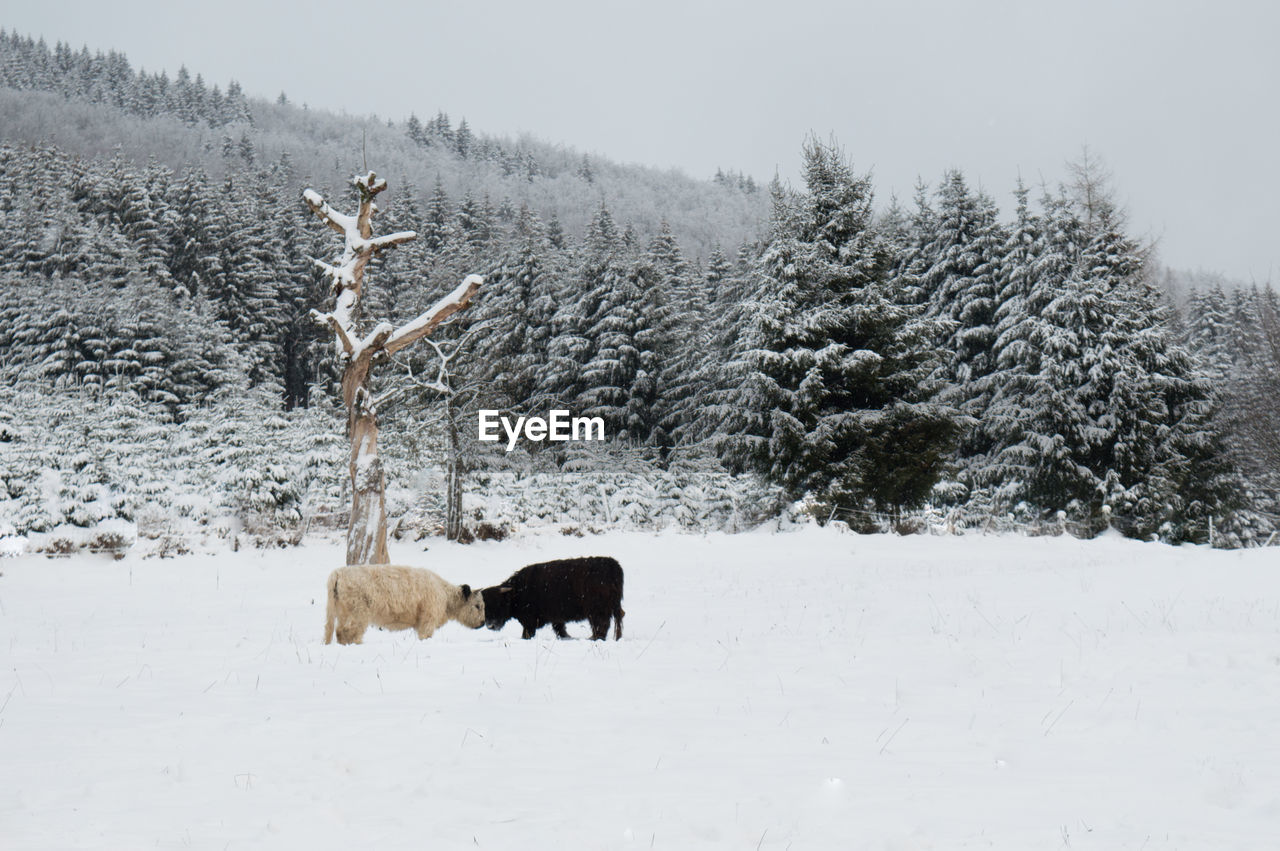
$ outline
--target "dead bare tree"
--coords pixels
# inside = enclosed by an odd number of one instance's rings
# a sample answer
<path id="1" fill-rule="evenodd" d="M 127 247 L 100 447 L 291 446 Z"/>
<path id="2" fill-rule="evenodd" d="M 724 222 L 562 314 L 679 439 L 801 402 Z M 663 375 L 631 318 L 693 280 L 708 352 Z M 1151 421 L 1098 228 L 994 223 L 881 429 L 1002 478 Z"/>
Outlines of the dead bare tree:
<path id="1" fill-rule="evenodd" d="M 464 416 L 474 415 L 470 407 L 485 384 L 477 375 L 466 376 L 466 370 L 459 370 L 454 364 L 469 348 L 476 335 L 488 330 L 489 323 L 483 322 L 469 328 L 460 338 L 450 344 L 441 345 L 434 340 L 426 340 L 436 352 L 436 375 L 434 379 L 414 373 L 410 364 L 403 363 L 412 386 L 429 393 L 440 400 L 441 406 L 434 417 L 420 423 L 424 426 L 442 428 L 445 439 L 445 535 L 447 540 L 457 541 L 463 538 L 462 496 L 464 479 L 475 460 L 468 458 L 460 433 Z"/>
<path id="2" fill-rule="evenodd" d="M 483 283 L 482 276 L 468 275 L 460 285 L 411 322 L 397 328 L 384 320 L 362 339 L 355 329 L 355 318 L 361 297 L 365 267 L 380 251 L 416 238 L 416 233 L 408 230 L 374 238 L 371 223 L 377 209 L 374 198 L 388 186 L 372 172 L 351 179 L 361 201 L 356 217 L 337 212 L 315 191 L 307 189 L 302 193 L 308 207 L 344 238 L 343 252 L 332 264 L 314 260 L 331 280 L 335 306 L 329 313 L 311 312 L 314 319 L 333 330 L 338 358 L 343 367 L 342 391 L 347 413 L 347 433 L 351 445 L 349 469 L 353 493 L 347 540 L 347 564 L 389 563 L 386 541 L 385 474 L 377 451 L 377 403 L 370 390 L 371 369 L 419 340 L 425 339 L 446 319 L 467 307 Z"/>

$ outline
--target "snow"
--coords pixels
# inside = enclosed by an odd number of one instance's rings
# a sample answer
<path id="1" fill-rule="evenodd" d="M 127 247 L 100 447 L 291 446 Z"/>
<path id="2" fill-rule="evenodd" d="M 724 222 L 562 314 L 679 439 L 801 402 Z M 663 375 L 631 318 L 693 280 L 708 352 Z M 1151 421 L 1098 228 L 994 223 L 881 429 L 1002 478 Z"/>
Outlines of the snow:
<path id="1" fill-rule="evenodd" d="M 386 247 L 394 246 L 398 244 L 416 239 L 418 235 L 416 231 L 400 231 L 394 233 L 368 240 L 366 244 L 372 247 L 376 250 Z"/>
<path id="2" fill-rule="evenodd" d="M 623 641 L 593 644 L 581 622 L 560 642 L 546 628 L 526 643 L 513 622 L 499 633 L 447 625 L 430 640 L 371 630 L 364 646 L 321 645 L 325 576 L 342 558 L 339 544 L 162 559 L 22 556 L 4 562 L 0 585 L 0 646 L 8 649 L 0 682 L 0 844 L 5 848 L 870 848 L 1271 848 L 1280 832 L 1280 578 L 1275 550 L 1220 551 L 1106 539 L 864 536 L 808 527 L 787 534 L 546 536 L 469 546 L 392 544 L 393 560 L 431 567 L 452 581 L 489 585 L 526 563 L 565 555 L 614 554 L 627 571 Z"/>
<path id="3" fill-rule="evenodd" d="M 24 536 L 20 536 L 12 534 L 3 534 L 0 529 L 0 558 L 11 557 L 15 557 L 22 554 L 25 550 L 27 545 L 27 540 Z"/>
<path id="4" fill-rule="evenodd" d="M 434 321 L 439 314 L 448 307 L 462 303 L 473 286 L 480 287 L 485 282 L 482 275 L 468 274 L 455 290 L 444 296 L 416 318 L 395 331 L 387 340 L 385 345 L 388 350 L 395 351 L 404 346 L 406 338 L 412 338 L 424 327 Z"/>
<path id="5" fill-rule="evenodd" d="M 361 187 L 369 194 L 374 194 L 386 188 L 386 183 L 385 179 L 377 178 L 375 172 L 370 171 L 363 175 L 356 175 L 351 180 L 351 184 Z"/>
<path id="6" fill-rule="evenodd" d="M 328 205 L 318 193 L 308 188 L 304 190 L 303 195 L 306 202 L 317 211 L 319 215 L 333 222 L 345 232 L 349 233 L 355 231 L 357 222 L 356 218 L 339 212 Z"/>

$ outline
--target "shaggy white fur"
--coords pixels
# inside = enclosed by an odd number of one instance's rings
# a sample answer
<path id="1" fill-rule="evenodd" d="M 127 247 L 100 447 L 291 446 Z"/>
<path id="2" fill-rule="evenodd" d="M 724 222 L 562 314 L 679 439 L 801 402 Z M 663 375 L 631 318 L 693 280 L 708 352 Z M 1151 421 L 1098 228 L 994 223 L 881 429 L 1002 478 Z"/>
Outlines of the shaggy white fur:
<path id="1" fill-rule="evenodd" d="M 483 595 L 466 585 L 455 585 L 426 569 L 384 565 L 356 565 L 339 568 L 330 574 L 327 584 L 327 607 L 324 642 L 330 644 L 335 630 L 339 644 L 361 643 L 364 634 L 370 624 L 390 630 L 415 629 L 420 639 L 428 638 L 449 619 L 472 628 L 480 628 L 485 622 Z"/>

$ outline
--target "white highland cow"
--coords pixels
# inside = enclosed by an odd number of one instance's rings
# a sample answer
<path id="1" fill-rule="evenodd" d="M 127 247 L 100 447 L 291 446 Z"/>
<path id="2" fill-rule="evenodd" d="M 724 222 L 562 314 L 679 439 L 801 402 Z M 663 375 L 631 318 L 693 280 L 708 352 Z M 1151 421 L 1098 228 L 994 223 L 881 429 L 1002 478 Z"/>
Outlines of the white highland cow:
<path id="1" fill-rule="evenodd" d="M 360 644 L 367 627 L 372 624 L 389 630 L 415 629 L 420 639 L 427 639 L 448 620 L 455 620 L 466 626 L 479 629 L 485 622 L 483 595 L 466 585 L 455 585 L 426 569 L 384 565 L 358 565 L 339 568 L 330 574 L 327 584 L 327 608 L 324 642 L 330 644 L 336 627 L 337 639 L 340 644 Z"/>

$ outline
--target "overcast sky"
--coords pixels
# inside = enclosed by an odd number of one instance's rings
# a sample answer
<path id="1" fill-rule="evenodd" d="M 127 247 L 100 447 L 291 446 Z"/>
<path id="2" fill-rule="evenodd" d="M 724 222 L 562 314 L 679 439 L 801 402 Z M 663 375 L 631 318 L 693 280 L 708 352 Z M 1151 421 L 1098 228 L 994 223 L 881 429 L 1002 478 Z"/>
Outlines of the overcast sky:
<path id="1" fill-rule="evenodd" d="M 719 167 L 797 180 L 800 144 L 807 133 L 835 134 L 859 169 L 873 171 L 878 194 L 910 199 L 917 176 L 934 183 L 944 169 L 958 166 L 1009 210 L 1009 194 L 1019 173 L 1031 183 L 1061 180 L 1064 162 L 1087 145 L 1107 162 L 1137 234 L 1159 239 L 1161 258 L 1177 268 L 1217 270 L 1247 281 L 1280 280 L 1280 44 L 1280 5 L 1268 2 L 1035 2 L 1012 0 L 838 3 L 584 2 L 306 2 L 291 8 L 262 0 L 191 4 L 167 1 L 6 4 L 0 26 L 96 49 L 124 51 L 136 67 L 173 74 L 182 63 L 214 84 L 237 78 L 247 92 L 355 114 L 427 117 L 442 109 L 481 132 L 514 135 L 524 132 L 624 162 L 677 168 L 707 178 Z"/>

